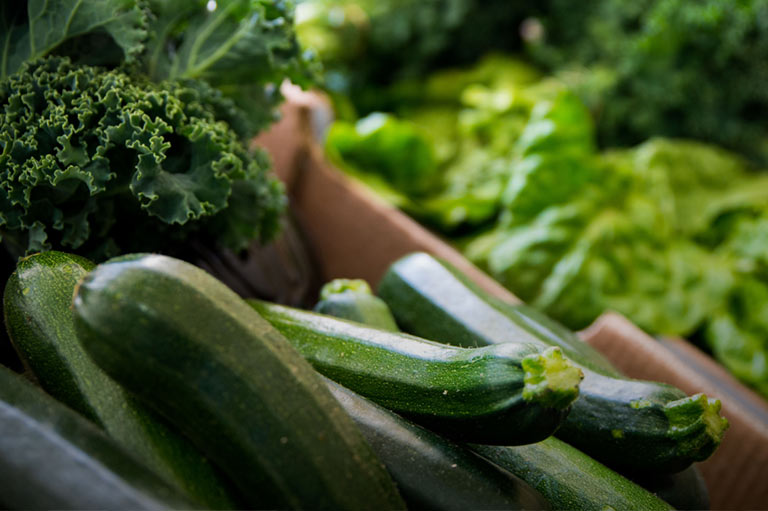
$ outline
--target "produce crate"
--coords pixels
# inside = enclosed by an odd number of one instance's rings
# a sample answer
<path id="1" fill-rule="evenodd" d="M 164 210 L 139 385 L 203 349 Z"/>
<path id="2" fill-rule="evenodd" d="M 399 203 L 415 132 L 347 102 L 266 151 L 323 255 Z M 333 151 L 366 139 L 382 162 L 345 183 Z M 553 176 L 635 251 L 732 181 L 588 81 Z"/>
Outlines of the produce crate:
<path id="1" fill-rule="evenodd" d="M 426 251 L 446 260 L 464 272 L 480 286 L 500 299 L 519 303 L 519 299 L 473 265 L 454 249 L 401 212 L 388 205 L 363 186 L 349 179 L 327 162 L 322 149 L 316 142 L 319 131 L 329 121 L 330 111 L 318 97 L 289 86 L 283 89 L 288 100 L 283 108 L 283 119 L 257 141 L 272 154 L 277 173 L 285 184 L 290 198 L 292 211 L 304 232 L 323 280 L 342 277 L 366 279 L 374 287 L 391 262 L 411 251 Z M 713 360 L 692 345 L 680 339 L 655 340 L 619 314 L 609 312 L 599 318 L 580 335 L 630 377 L 668 382 L 691 394 L 702 392 L 721 400 L 723 414 L 731 424 L 718 451 L 707 461 L 699 464 L 708 486 L 712 509 L 768 509 L 768 402 L 738 382 Z"/>

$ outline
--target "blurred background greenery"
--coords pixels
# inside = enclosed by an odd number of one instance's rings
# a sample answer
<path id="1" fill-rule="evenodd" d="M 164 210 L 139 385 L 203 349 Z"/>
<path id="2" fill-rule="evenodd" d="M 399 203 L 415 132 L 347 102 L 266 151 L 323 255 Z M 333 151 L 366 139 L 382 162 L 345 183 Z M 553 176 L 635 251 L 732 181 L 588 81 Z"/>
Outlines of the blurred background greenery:
<path id="1" fill-rule="evenodd" d="M 768 0 L 598 0 L 592 1 L 415 0 L 357 1 L 309 0 L 298 4 L 298 33 L 303 45 L 316 53 L 324 68 L 323 86 L 332 99 L 337 117 L 324 142 L 333 162 L 444 237 L 521 298 L 574 329 L 585 327 L 607 308 L 620 311 L 651 334 L 686 336 L 716 357 L 740 379 L 768 397 L 768 172 L 768 86 Z"/>

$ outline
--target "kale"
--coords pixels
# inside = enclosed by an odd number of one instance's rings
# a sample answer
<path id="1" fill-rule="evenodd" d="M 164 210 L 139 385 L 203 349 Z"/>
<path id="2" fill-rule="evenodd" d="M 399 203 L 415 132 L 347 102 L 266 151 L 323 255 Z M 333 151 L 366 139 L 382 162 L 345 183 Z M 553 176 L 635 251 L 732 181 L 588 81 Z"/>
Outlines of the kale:
<path id="1" fill-rule="evenodd" d="M 117 71 L 74 64 L 64 57 L 50 57 L 24 64 L 21 70 L 0 84 L 0 170 L 0 215 L 4 242 L 21 253 L 61 247 L 100 259 L 127 251 L 168 249 L 170 245 L 198 232 L 235 249 L 243 248 L 251 238 L 269 238 L 274 232 L 283 203 L 280 186 L 265 175 L 267 164 L 263 155 L 250 156 L 228 125 L 216 118 L 213 106 L 222 101 L 220 93 L 204 84 L 187 81 L 152 82 Z"/>
<path id="2" fill-rule="evenodd" d="M 74 251 L 98 260 L 126 251 L 172 251 L 193 237 L 214 246 L 242 250 L 252 240 L 268 241 L 276 234 L 285 199 L 281 185 L 269 174 L 270 162 L 264 151 L 246 149 L 251 138 L 275 120 L 281 82 L 287 78 L 304 85 L 313 80 L 315 70 L 309 56 L 301 50 L 293 32 L 292 4 L 278 0 L 67 0 L 54 2 L 31 0 L 0 5 L 0 23 L 4 36 L 0 44 L 0 233 L 4 247 L 15 256 L 51 248 Z"/>
<path id="3" fill-rule="evenodd" d="M 585 3 L 575 10 L 568 0 L 549 0 L 544 14 L 540 15 L 543 36 L 528 41 L 529 55 L 561 76 L 575 88 L 596 117 L 600 144 L 605 147 L 637 144 L 652 136 L 683 137 L 712 142 L 740 152 L 762 163 L 768 162 L 768 131 L 763 120 L 768 113 L 768 91 L 763 85 L 768 79 L 768 0 L 721 1 L 647 0 L 628 2 L 620 0 L 601 0 Z"/>

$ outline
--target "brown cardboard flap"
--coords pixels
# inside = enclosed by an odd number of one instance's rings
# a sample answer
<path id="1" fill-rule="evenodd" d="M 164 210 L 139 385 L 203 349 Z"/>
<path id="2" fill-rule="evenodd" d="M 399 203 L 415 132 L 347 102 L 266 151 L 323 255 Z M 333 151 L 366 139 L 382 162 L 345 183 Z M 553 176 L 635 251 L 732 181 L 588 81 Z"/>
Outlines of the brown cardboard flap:
<path id="1" fill-rule="evenodd" d="M 485 290 L 502 299 L 512 302 L 519 302 L 516 297 L 473 265 L 457 251 L 398 210 L 388 205 L 363 186 L 342 174 L 326 162 L 320 148 L 311 145 L 302 155 L 291 191 L 292 206 L 315 252 L 316 259 L 326 280 L 342 277 L 364 279 L 375 286 L 393 261 L 413 251 L 424 251 L 446 260 L 464 272 Z"/>

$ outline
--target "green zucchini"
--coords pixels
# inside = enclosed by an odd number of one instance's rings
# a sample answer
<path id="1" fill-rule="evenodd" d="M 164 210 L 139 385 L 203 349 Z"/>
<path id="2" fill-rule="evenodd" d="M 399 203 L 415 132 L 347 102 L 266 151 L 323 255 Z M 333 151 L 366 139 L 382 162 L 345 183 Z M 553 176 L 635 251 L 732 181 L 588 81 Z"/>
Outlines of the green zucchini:
<path id="1" fill-rule="evenodd" d="M 549 504 L 539 493 L 519 478 L 478 456 L 467 449 L 415 424 L 343 387 L 328 380 L 329 389 L 356 423 L 367 440 L 396 482 L 409 510 L 453 510 L 457 511 L 491 509 L 549 509 Z"/>
<path id="2" fill-rule="evenodd" d="M 77 334 L 90 357 L 119 383 L 161 413 L 186 434 L 214 462 L 225 471 L 247 499 L 246 506 L 259 508 L 364 509 L 395 509 L 404 507 L 396 487 L 357 429 L 313 369 L 284 338 L 229 288 L 201 269 L 177 259 L 158 255 L 131 255 L 101 263 L 80 282 L 74 298 L 74 315 Z"/>
<path id="3" fill-rule="evenodd" d="M 396 261 L 388 270 L 379 284 L 379 296 L 388 304 L 401 327 L 407 332 L 437 341 L 460 346 L 473 346 L 533 343 L 542 347 L 557 345 L 582 368 L 584 375 L 579 398 L 556 436 L 612 467 L 630 471 L 677 472 L 710 456 L 720 443 L 728 423 L 719 415 L 720 402 L 700 394 L 689 397 L 673 386 L 660 383 L 626 379 L 599 357 L 593 355 L 591 348 L 571 334 L 564 336 L 564 329 L 555 329 L 530 314 L 520 314 L 522 309 L 493 298 L 473 284 L 457 270 L 425 253 L 415 253 Z"/>
<path id="4" fill-rule="evenodd" d="M 117 445 L 92 423 L 45 394 L 22 377 L 6 368 L 0 366 L 0 473 L 2 477 L 2 490 L 0 494 L 0 509 L 78 509 L 131 510 L 191 509 L 194 505 Z"/>
<path id="5" fill-rule="evenodd" d="M 359 279 L 335 279 L 325 284 L 321 290 L 320 300 L 314 308 L 315 312 L 325 314 L 391 331 L 398 331 L 398 327 L 393 316 L 387 305 L 380 299 L 372 294 L 371 288 L 366 281 Z"/>
<path id="6" fill-rule="evenodd" d="M 502 454 L 500 462 L 515 473 L 528 478 L 531 483 L 538 484 L 541 490 L 547 493 L 553 505 L 559 509 L 603 509 L 607 505 L 617 508 L 641 508 L 646 501 L 660 508 L 661 504 L 648 496 L 647 491 L 680 510 L 701 510 L 709 508 L 708 492 L 700 472 L 695 465 L 675 474 L 644 474 L 631 482 L 603 465 L 565 443 L 549 438 L 532 447 L 506 447 L 513 452 Z M 376 326 L 375 317 L 369 316 L 369 326 Z M 347 408 L 348 412 L 357 420 L 354 409 Z M 396 431 L 396 426 L 388 426 L 386 431 Z M 647 492 L 637 488 L 632 482 L 640 485 Z M 378 434 L 385 439 L 386 432 Z M 473 508 L 471 502 L 465 508 Z M 379 430 L 372 427 L 374 434 Z M 550 326 L 556 328 L 560 325 L 556 324 Z M 362 414 L 363 420 L 368 416 Z"/>
<path id="7" fill-rule="evenodd" d="M 697 465 L 693 464 L 685 470 L 670 474 L 650 474 L 628 475 L 628 478 L 671 505 L 678 511 L 695 511 L 706 510 L 710 508 L 709 492 L 702 474 Z"/>
<path id="8" fill-rule="evenodd" d="M 238 507 L 237 500 L 226 491 L 228 482 L 186 438 L 167 424 L 165 420 L 130 396 L 89 358 L 75 334 L 72 301 L 75 285 L 96 265 L 81 257 L 50 250 L 21 259 L 6 284 L 4 296 L 5 321 L 14 346 L 28 370 L 46 392 L 102 427 L 106 433 L 172 484 L 209 509 L 229 509 Z"/>
<path id="9" fill-rule="evenodd" d="M 581 373 L 566 360 L 557 348 L 540 349 L 530 345 L 514 344 L 471 349 L 448 346 L 405 334 L 390 332 L 316 313 L 255 300 L 247 300 L 261 315 L 286 336 L 304 357 L 322 374 L 381 405 L 405 415 L 418 423 L 456 440 L 508 445 L 536 442 L 555 432 L 577 395 Z"/>
<path id="10" fill-rule="evenodd" d="M 552 437 L 538 443 L 513 447 L 478 445 L 470 446 L 473 450 L 499 466 L 508 470 L 527 482 L 548 499 L 554 509 L 577 511 L 632 510 L 645 511 L 673 509 L 669 504 L 573 447 Z"/>

